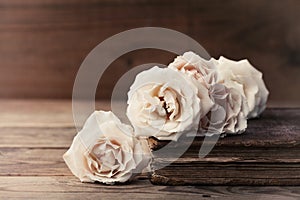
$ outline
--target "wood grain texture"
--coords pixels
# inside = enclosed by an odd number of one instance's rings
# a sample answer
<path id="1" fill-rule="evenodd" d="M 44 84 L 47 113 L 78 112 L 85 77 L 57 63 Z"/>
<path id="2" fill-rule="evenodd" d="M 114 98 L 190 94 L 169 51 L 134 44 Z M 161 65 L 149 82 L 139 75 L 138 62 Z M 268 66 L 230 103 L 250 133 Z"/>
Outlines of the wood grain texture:
<path id="1" fill-rule="evenodd" d="M 259 199 L 287 199 L 296 200 L 300 198 L 299 187 L 293 187 L 281 186 L 275 187 L 233 186 L 164 186 L 152 185 L 145 175 L 139 177 L 130 184 L 124 184 L 109 186 L 110 185 L 81 183 L 77 178 L 72 175 L 63 161 L 62 156 L 69 146 L 76 131 L 71 125 L 72 121 L 69 115 L 71 114 L 70 101 L 53 101 L 45 100 L 23 101 L 19 100 L 7 101 L 2 100 L 0 103 L 0 119 L 2 120 L 0 128 L 0 199 L 98 199 L 209 199 L 238 200 L 242 199 L 251 200 L 254 198 Z M 108 109 L 108 102 L 98 102 L 97 106 Z M 267 165 L 268 161 L 263 164 Z"/>
<path id="2" fill-rule="evenodd" d="M 60 176 L 71 175 L 71 173 L 66 166 L 64 162 L 62 157 L 64 153 L 65 153 L 67 149 L 53 149 L 49 148 L 36 148 L 32 149 L 28 148 L 0 148 L 1 155 L 0 158 L 0 176 Z"/>
<path id="3" fill-rule="evenodd" d="M 0 178 L 0 194 L 3 199 L 10 198 L 15 199 L 20 198 L 41 199 L 39 198 L 54 199 L 93 199 L 97 198 L 106 199 L 170 199 L 212 199 L 235 200 L 241 199 L 250 200 L 254 198 L 261 199 L 289 199 L 294 200 L 299 199 L 300 195 L 299 191 L 297 187 L 248 187 L 244 186 L 236 187 L 217 186 L 213 187 L 193 186 L 188 187 L 182 186 L 173 187 L 167 186 L 153 186 L 146 180 L 138 180 L 129 185 L 122 185 L 110 186 L 99 184 L 84 184 L 72 177 L 63 177 L 59 176 L 55 177 L 4 177 L 6 176 Z"/>
<path id="4" fill-rule="evenodd" d="M 0 128 L 0 148 L 65 148 L 69 147 L 71 143 L 74 136 L 76 135 L 77 131 L 75 128 L 61 127 L 63 128 L 51 127 L 44 127 L 46 128 L 38 127 L 18 127 L 14 128 L 10 127 L 11 128 Z"/>
<path id="5" fill-rule="evenodd" d="M 249 124 L 245 134 L 230 137 L 220 138 L 213 150 L 204 158 L 199 158 L 198 153 L 203 141 L 203 137 L 196 137 L 194 141 L 186 152 L 177 160 L 166 167 L 162 168 L 174 158 L 177 158 L 176 149 L 184 145 L 188 145 L 184 138 L 175 143 L 168 146 L 169 153 L 162 154 L 154 152 L 154 159 L 152 166 L 155 171 L 152 175 L 151 181 L 155 184 L 180 185 L 208 184 L 217 185 L 221 184 L 232 185 L 300 185 L 300 109 L 267 109 L 263 114 L 260 119 L 253 120 L 249 120 Z M 157 150 L 165 146 L 169 142 L 151 139 L 153 149 Z"/>
<path id="6" fill-rule="evenodd" d="M 4 99 L 0 99 L 0 127 L 5 128 L 27 127 L 52 128 L 58 128 L 65 127 L 73 128 L 74 124 L 72 110 L 72 100 L 28 100 Z M 110 102 L 106 101 L 97 101 L 95 107 L 98 110 L 110 110 Z M 83 106 L 88 102 L 83 101 L 78 103 L 79 107 Z M 86 118 L 87 116 L 83 116 Z"/>
<path id="7" fill-rule="evenodd" d="M 248 120 L 247 130 L 241 135 L 232 135 L 228 134 L 227 137 L 220 137 L 216 146 L 229 147 L 271 147 L 299 147 L 300 143 L 300 108 L 268 108 L 261 114 L 260 118 L 252 119 Z M 153 137 L 151 141 L 153 144 L 152 148 L 160 148 L 167 144 L 170 141 L 163 141 L 155 140 Z M 195 137 L 191 149 L 201 146 L 204 137 Z M 184 143 L 179 143 L 174 144 L 174 147 Z M 183 136 L 182 141 L 185 142 L 185 138 Z"/>
<path id="8" fill-rule="evenodd" d="M 247 58 L 259 69 L 264 72 L 264 77 L 270 91 L 270 102 L 275 105 L 299 105 L 300 99 L 299 89 L 300 61 L 300 28 L 299 15 L 300 2 L 296 0 L 283 1 L 279 0 L 254 0 L 250 2 L 242 0 L 229 0 L 225 3 L 218 0 L 190 0 L 186 1 L 174 0 L 131 0 L 123 1 L 91 0 L 85 1 L 71 0 L 67 2 L 56 0 L 39 1 L 33 0 L 24 1 L 18 0 L 0 0 L 0 7 L 0 86 L 0 97 L 43 98 L 70 98 L 75 77 L 79 67 L 86 55 L 98 44 L 114 34 L 133 28 L 147 26 L 154 26 L 170 28 L 188 34 L 204 46 L 211 55 L 216 57 L 223 55 L 233 59 Z M 151 62 L 157 62 L 166 64 L 172 60 L 174 56 L 165 52 L 153 50 L 142 50 L 129 53 L 116 60 L 107 71 L 100 82 L 99 89 L 97 93 L 98 98 L 109 98 L 113 87 L 121 75 L 136 65 Z"/>

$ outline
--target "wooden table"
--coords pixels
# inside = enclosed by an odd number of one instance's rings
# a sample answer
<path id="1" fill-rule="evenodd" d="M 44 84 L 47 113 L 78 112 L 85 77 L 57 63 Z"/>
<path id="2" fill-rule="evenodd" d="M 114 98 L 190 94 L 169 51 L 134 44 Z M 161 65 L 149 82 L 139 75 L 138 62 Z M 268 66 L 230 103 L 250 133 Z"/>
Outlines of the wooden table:
<path id="1" fill-rule="evenodd" d="M 100 184 L 90 184 L 82 183 L 70 173 L 62 158 L 63 153 L 67 150 L 76 132 L 72 122 L 71 101 L 31 100 L 0 100 L 0 199 L 94 199 L 98 198 L 103 199 L 143 199 L 147 198 L 174 199 L 272 199 L 300 199 L 300 187 L 264 187 L 236 186 L 232 187 L 226 186 L 153 186 L 144 175 L 130 184 L 109 186 Z M 101 102 L 97 105 L 108 110 L 108 103 Z"/>

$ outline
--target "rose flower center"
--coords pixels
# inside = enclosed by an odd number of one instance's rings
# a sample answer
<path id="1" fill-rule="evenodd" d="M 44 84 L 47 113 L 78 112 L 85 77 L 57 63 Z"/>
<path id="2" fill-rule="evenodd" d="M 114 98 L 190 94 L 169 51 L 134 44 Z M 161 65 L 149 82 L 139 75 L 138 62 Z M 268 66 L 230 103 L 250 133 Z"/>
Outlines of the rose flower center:
<path id="1" fill-rule="evenodd" d="M 165 90 L 159 94 L 158 95 L 159 101 L 160 99 L 161 104 L 160 104 L 165 111 L 166 115 L 166 118 L 169 120 L 173 120 L 178 116 L 179 112 L 179 106 L 177 98 L 177 93 L 170 89 L 167 89 Z"/>
<path id="2" fill-rule="evenodd" d="M 91 166 L 96 173 L 100 175 L 100 174 L 108 177 L 112 177 L 118 173 L 118 169 L 120 166 L 120 160 L 117 159 L 117 154 L 120 154 L 120 150 L 119 143 L 114 140 L 112 140 L 110 144 L 108 143 L 101 143 L 95 146 L 89 156 L 93 159 L 92 160 Z"/>

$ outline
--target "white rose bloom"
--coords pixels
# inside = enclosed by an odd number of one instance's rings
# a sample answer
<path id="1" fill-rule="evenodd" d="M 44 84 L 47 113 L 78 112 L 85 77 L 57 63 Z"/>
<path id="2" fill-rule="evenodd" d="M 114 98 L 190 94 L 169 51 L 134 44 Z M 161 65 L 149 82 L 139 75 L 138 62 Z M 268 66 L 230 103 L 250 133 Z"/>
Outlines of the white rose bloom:
<path id="1" fill-rule="evenodd" d="M 243 94 L 246 98 L 249 110 L 247 117 L 252 118 L 257 117 L 265 109 L 268 96 L 269 93 L 266 87 L 262 78 L 262 73 L 260 72 L 251 65 L 248 60 L 234 61 L 228 59 L 224 57 L 220 57 L 218 61 L 219 62 L 217 66 L 219 74 L 218 75 L 219 82 L 224 84 L 228 88 L 234 88 Z"/>
<path id="2" fill-rule="evenodd" d="M 169 64 L 168 67 L 169 68 L 184 74 L 189 77 L 191 81 L 198 89 L 198 96 L 201 100 L 201 118 L 206 115 L 213 105 L 213 103 L 208 94 L 209 89 L 212 84 L 216 83 L 217 79 L 217 75 L 216 60 L 212 58 L 209 61 L 202 58 L 198 55 L 193 52 L 189 51 L 190 52 L 186 52 L 181 56 L 177 56 L 172 63 Z"/>
<path id="3" fill-rule="evenodd" d="M 201 119 L 201 123 L 200 132 L 204 132 L 207 135 L 227 133 L 233 134 L 234 133 L 241 133 L 245 131 L 247 127 L 247 121 L 248 107 L 244 97 L 239 91 L 234 88 L 228 88 L 221 84 L 214 84 L 210 89 L 209 93 L 210 93 L 211 97 L 215 103 L 211 110 L 206 116 Z"/>
<path id="4" fill-rule="evenodd" d="M 65 153 L 63 157 L 71 172 L 83 182 L 93 182 L 97 181 L 102 183 L 111 184 L 118 182 L 125 182 L 131 179 L 136 173 L 140 173 L 144 168 L 148 167 L 151 159 L 151 154 L 146 140 L 139 140 L 135 138 L 131 127 L 121 123 L 119 119 L 111 112 L 95 111 L 87 120 L 82 130 L 75 137 L 69 150 Z"/>
<path id="5" fill-rule="evenodd" d="M 180 73 L 168 68 L 162 68 L 154 67 L 145 71 L 144 71 L 137 75 L 135 80 L 128 94 L 128 102 L 127 115 L 135 129 L 135 134 L 138 136 L 153 136 L 161 140 L 177 140 L 184 131 L 197 131 L 200 118 L 201 109 L 200 108 L 200 98 L 197 96 L 198 92 L 198 88 L 192 84 L 188 78 Z"/>
<path id="6" fill-rule="evenodd" d="M 189 51 L 190 52 L 185 52 L 181 57 L 181 55 L 176 57 L 173 62 L 168 65 L 169 68 L 174 69 L 194 78 L 195 79 L 207 88 L 212 84 L 216 83 L 217 79 L 217 70 L 216 66 L 217 62 L 214 58 L 209 59 L 211 60 L 206 60 L 193 52 Z"/>

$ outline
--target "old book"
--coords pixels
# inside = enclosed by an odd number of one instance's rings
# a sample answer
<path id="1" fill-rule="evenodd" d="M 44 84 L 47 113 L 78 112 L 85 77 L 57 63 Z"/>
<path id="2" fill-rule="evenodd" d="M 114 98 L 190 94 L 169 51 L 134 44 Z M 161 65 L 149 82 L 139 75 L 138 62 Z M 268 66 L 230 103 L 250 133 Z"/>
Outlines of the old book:
<path id="1" fill-rule="evenodd" d="M 253 119 L 248 121 L 248 127 L 245 134 L 229 136 L 219 139 L 212 151 L 205 158 L 199 158 L 198 153 L 203 141 L 203 137 L 195 137 L 188 149 L 177 159 L 178 155 L 176 153 L 182 146 L 186 146 L 187 139 L 183 136 L 179 141 L 170 143 L 170 141 L 160 141 L 153 138 L 148 139 L 153 150 L 154 158 L 152 165 L 153 172 L 151 175 L 151 181 L 153 184 L 174 185 L 273 185 L 300 185 L 300 109 L 274 108 L 265 111 L 259 119 Z M 173 159 L 175 161 L 170 164 Z"/>

